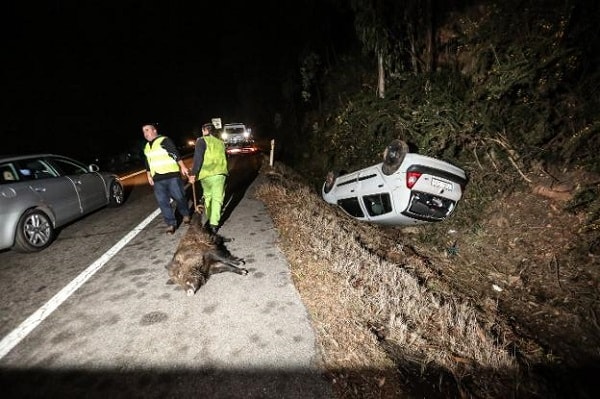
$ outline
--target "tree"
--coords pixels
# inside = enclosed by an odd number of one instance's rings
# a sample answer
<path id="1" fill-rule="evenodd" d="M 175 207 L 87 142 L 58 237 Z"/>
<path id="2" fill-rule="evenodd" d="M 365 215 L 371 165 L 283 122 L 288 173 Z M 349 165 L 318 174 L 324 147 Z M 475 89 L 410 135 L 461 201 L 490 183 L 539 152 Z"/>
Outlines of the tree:
<path id="1" fill-rule="evenodd" d="M 374 52 L 377 59 L 378 79 L 377 95 L 381 98 L 385 98 L 385 64 L 391 53 L 390 35 L 387 26 L 387 22 L 385 16 L 386 9 L 384 0 L 378 0 L 374 1 L 366 0 L 352 0 L 351 6 L 355 14 L 355 27 L 357 31 L 359 39 L 363 45 L 363 50 Z"/>
<path id="2" fill-rule="evenodd" d="M 355 28 L 365 52 L 373 52 L 377 61 L 378 84 L 377 93 L 380 98 L 385 98 L 385 88 L 386 76 L 393 76 L 396 72 L 407 69 L 412 69 L 412 73 L 429 72 L 435 71 L 436 41 L 436 14 L 435 9 L 438 5 L 435 0 L 428 0 L 424 2 L 417 0 L 394 1 L 390 0 L 352 0 L 351 7 L 355 14 Z"/>

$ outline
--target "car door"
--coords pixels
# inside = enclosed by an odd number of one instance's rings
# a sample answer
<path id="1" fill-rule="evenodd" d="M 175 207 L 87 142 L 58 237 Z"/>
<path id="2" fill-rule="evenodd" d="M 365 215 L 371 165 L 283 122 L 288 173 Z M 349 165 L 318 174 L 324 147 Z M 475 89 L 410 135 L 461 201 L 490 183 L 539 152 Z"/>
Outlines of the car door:
<path id="1" fill-rule="evenodd" d="M 79 196 L 80 206 L 82 214 L 86 214 L 107 204 L 107 199 L 105 182 L 98 172 L 89 172 L 86 166 L 74 160 L 59 157 L 49 159 L 49 160 L 58 173 L 66 177 L 71 180 Z"/>
<path id="2" fill-rule="evenodd" d="M 389 188 L 387 187 L 379 169 L 375 166 L 363 169 L 358 174 L 358 186 L 363 207 L 366 211 L 367 219 L 372 220 L 383 218 L 393 210 L 390 198 Z"/>
<path id="3" fill-rule="evenodd" d="M 341 199 L 351 197 L 355 197 L 359 195 L 358 188 L 358 172 L 354 172 L 349 174 L 345 174 L 338 177 L 334 187 L 335 196 L 337 199 Z"/>
<path id="4" fill-rule="evenodd" d="M 39 206 L 45 207 L 51 210 L 55 217 L 57 226 L 62 225 L 80 216 L 81 210 L 79 196 L 73 182 L 65 176 L 61 176 L 52 168 L 48 162 L 41 158 L 23 160 L 18 162 L 19 173 L 28 183 L 30 189 L 39 197 L 40 201 Z"/>

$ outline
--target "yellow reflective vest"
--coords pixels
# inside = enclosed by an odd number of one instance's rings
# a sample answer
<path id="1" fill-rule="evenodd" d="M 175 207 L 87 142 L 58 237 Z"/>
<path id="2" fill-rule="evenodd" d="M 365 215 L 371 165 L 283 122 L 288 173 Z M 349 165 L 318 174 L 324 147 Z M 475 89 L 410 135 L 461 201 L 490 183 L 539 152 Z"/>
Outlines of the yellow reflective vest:
<path id="1" fill-rule="evenodd" d="M 152 143 L 148 142 L 144 148 L 144 153 L 147 158 L 151 174 L 153 177 L 156 173 L 163 174 L 174 172 L 179 172 L 179 166 L 178 164 L 161 145 L 162 141 L 167 137 L 163 136 L 158 136 Z"/>
<path id="2" fill-rule="evenodd" d="M 217 175 L 227 175 L 228 171 L 226 153 L 224 144 L 222 140 L 210 135 L 203 136 L 206 146 L 202 165 L 198 174 L 198 179 L 202 179 L 206 177 Z"/>

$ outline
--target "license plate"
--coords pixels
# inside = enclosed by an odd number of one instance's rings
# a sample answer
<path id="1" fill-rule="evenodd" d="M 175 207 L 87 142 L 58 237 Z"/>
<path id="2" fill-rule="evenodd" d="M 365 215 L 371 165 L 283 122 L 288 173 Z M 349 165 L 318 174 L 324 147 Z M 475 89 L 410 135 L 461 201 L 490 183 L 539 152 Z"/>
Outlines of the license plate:
<path id="1" fill-rule="evenodd" d="M 453 191 L 453 184 L 451 183 L 445 182 L 438 179 L 432 178 L 431 183 L 432 186 L 436 188 L 441 188 L 447 191 Z"/>

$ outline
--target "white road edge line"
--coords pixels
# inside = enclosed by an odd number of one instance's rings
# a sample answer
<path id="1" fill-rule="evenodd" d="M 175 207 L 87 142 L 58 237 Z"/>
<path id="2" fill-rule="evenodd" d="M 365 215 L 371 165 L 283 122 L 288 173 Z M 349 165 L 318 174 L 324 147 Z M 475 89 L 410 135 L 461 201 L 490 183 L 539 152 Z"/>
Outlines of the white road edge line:
<path id="1" fill-rule="evenodd" d="M 2 359 L 47 317 L 63 303 L 70 296 L 129 242 L 138 234 L 155 218 L 160 214 L 160 208 L 156 210 L 99 258 L 73 280 L 53 297 L 0 341 L 0 359 Z"/>

